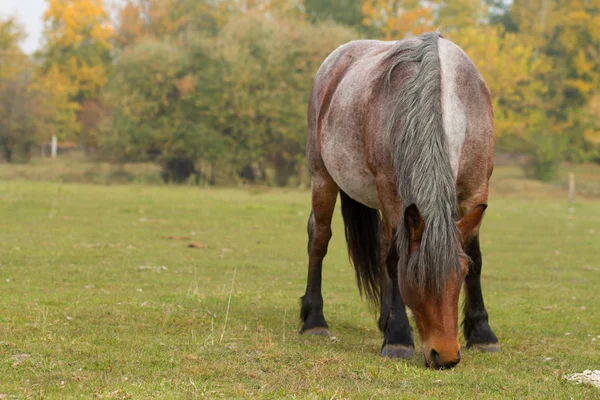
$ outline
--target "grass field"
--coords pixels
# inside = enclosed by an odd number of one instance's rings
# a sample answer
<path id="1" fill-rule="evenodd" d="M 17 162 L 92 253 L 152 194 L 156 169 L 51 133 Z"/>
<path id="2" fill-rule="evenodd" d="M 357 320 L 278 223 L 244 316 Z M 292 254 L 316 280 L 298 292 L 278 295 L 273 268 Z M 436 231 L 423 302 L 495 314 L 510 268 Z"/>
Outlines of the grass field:
<path id="1" fill-rule="evenodd" d="M 306 221 L 310 212 L 308 191 L 116 185 L 108 186 L 15 180 L 0 181 L 0 399 L 25 398 L 314 398 L 479 398 L 600 398 L 600 389 L 561 380 L 562 374 L 600 368 L 600 201 L 588 198 L 569 205 L 561 189 L 524 180 L 508 169 L 498 171 L 481 237 L 484 258 L 483 287 L 491 323 L 503 346 L 502 354 L 486 354 L 463 351 L 463 361 L 452 371 L 425 370 L 420 354 L 405 362 L 379 358 L 381 339 L 373 313 L 360 301 L 345 249 L 340 216 L 336 213 L 333 237 L 324 270 L 325 314 L 334 337 L 327 339 L 298 335 L 298 298 L 303 294 L 306 276 Z"/>

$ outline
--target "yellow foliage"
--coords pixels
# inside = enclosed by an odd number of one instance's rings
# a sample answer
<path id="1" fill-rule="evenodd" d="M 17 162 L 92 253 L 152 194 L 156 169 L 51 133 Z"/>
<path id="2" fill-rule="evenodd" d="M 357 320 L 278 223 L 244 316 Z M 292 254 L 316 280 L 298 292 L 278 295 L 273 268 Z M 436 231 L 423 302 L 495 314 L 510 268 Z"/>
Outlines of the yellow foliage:
<path id="1" fill-rule="evenodd" d="M 484 15 L 484 8 L 481 0 L 463 0 L 441 1 L 438 0 L 439 5 L 438 16 L 435 23 L 445 32 L 459 29 L 475 27 L 479 25 Z"/>
<path id="2" fill-rule="evenodd" d="M 400 39 L 406 36 L 418 35 L 424 32 L 432 30 L 433 24 L 433 15 L 430 7 L 422 7 L 418 1 L 380 0 L 362 0 L 362 4 L 363 24 L 381 32 L 381 37 L 387 40 L 396 39 Z"/>
<path id="3" fill-rule="evenodd" d="M 113 34 L 113 30 L 109 23 L 109 20 L 102 0 L 48 0 L 49 6 L 42 18 L 46 22 L 49 30 L 48 45 L 53 46 L 78 46 L 85 40 L 92 40 L 95 46 L 110 49 L 110 40 Z"/>
<path id="4" fill-rule="evenodd" d="M 42 62 L 36 82 L 36 89 L 42 92 L 45 100 L 44 118 L 51 130 L 60 136 L 68 137 L 76 134 L 81 130 L 76 116 L 81 102 L 87 99 L 96 98 L 107 81 L 110 59 L 111 43 L 114 33 L 102 0 L 48 0 L 48 8 L 43 16 L 45 27 L 44 35 L 46 43 L 42 53 Z"/>
<path id="5" fill-rule="evenodd" d="M 79 104 L 71 99 L 77 92 L 77 87 L 66 74 L 63 73 L 58 65 L 53 64 L 44 75 L 38 76 L 32 85 L 32 90 L 40 94 L 42 101 L 42 106 L 39 111 L 39 117 L 43 121 L 44 129 L 40 130 L 44 137 L 39 138 L 46 142 L 52 135 L 56 135 L 63 139 L 69 133 L 79 131 L 79 125 L 76 119 L 76 113 L 79 109 Z"/>
<path id="6" fill-rule="evenodd" d="M 600 146 L 600 92 L 590 99 L 585 112 L 585 119 L 587 123 L 587 127 L 584 132 L 584 137 L 586 141 L 595 145 Z"/>
<path id="7" fill-rule="evenodd" d="M 28 63 L 28 58 L 23 52 L 19 46 L 19 41 L 25 36 L 22 27 L 16 22 L 14 18 L 10 18 L 2 19 L 0 16 L 0 85 L 4 82 L 14 78 L 24 70 Z"/>

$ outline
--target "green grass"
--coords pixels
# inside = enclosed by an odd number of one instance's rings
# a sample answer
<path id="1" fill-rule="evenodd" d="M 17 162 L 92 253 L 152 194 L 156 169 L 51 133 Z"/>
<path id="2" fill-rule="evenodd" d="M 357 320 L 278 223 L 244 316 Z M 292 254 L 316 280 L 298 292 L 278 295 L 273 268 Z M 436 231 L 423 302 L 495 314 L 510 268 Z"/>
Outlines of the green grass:
<path id="1" fill-rule="evenodd" d="M 62 155 L 55 159 L 47 158 L 34 158 L 25 164 L 11 163 L 13 164 L 0 163 L 0 180 L 20 180 L 51 181 L 68 183 L 122 184 L 127 183 L 160 184 L 162 180 L 160 173 L 161 169 L 159 165 L 151 163 L 132 163 L 114 164 L 106 162 L 95 161 L 78 153 Z"/>
<path id="2" fill-rule="evenodd" d="M 379 358 L 381 339 L 374 316 L 360 300 L 344 245 L 340 215 L 336 212 L 333 237 L 325 263 L 323 280 L 326 317 L 335 339 L 298 336 L 298 298 L 303 294 L 306 280 L 306 221 L 310 211 L 308 191 L 221 189 L 128 185 L 106 186 L 13 180 L 0 183 L 0 398 L 261 398 L 540 398 L 599 398 L 600 390 L 561 380 L 562 374 L 600 368 L 600 201 L 587 198 L 567 206 L 565 192 L 524 182 L 530 193 L 516 194 L 511 182 L 520 178 L 499 171 L 481 235 L 484 258 L 483 287 L 491 323 L 503 346 L 502 354 L 486 354 L 463 351 L 463 361 L 452 371 L 425 370 L 420 354 L 405 362 Z M 207 248 L 188 248 L 192 240 Z M 170 236 L 187 237 L 182 240 L 166 239 Z"/>

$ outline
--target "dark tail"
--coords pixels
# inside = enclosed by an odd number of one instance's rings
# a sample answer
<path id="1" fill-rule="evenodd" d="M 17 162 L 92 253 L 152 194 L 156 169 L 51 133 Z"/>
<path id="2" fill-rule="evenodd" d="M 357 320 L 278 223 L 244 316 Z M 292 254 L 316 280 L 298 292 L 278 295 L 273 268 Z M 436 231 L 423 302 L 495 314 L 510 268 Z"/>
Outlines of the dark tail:
<path id="1" fill-rule="evenodd" d="M 378 210 L 370 208 L 354 200 L 341 190 L 340 193 L 342 208 L 342 213 L 345 225 L 345 232 L 349 255 L 356 272 L 358 286 L 361 296 L 365 295 L 369 301 L 375 305 L 379 305 L 381 300 L 380 279 L 381 270 L 379 262 L 379 247 L 378 236 L 380 220 L 380 215 Z"/>

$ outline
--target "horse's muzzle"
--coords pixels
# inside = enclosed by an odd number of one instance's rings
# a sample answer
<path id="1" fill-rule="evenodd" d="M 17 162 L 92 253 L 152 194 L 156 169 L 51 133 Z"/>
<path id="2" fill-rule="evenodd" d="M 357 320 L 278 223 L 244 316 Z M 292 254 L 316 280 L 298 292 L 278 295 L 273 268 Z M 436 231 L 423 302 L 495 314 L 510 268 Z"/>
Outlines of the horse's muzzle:
<path id="1" fill-rule="evenodd" d="M 454 367 L 460 362 L 461 358 L 461 354 L 460 349 L 457 354 L 453 359 L 447 360 L 443 359 L 440 355 L 435 349 L 431 349 L 428 357 L 424 357 L 425 366 L 436 369 L 449 369 Z"/>

